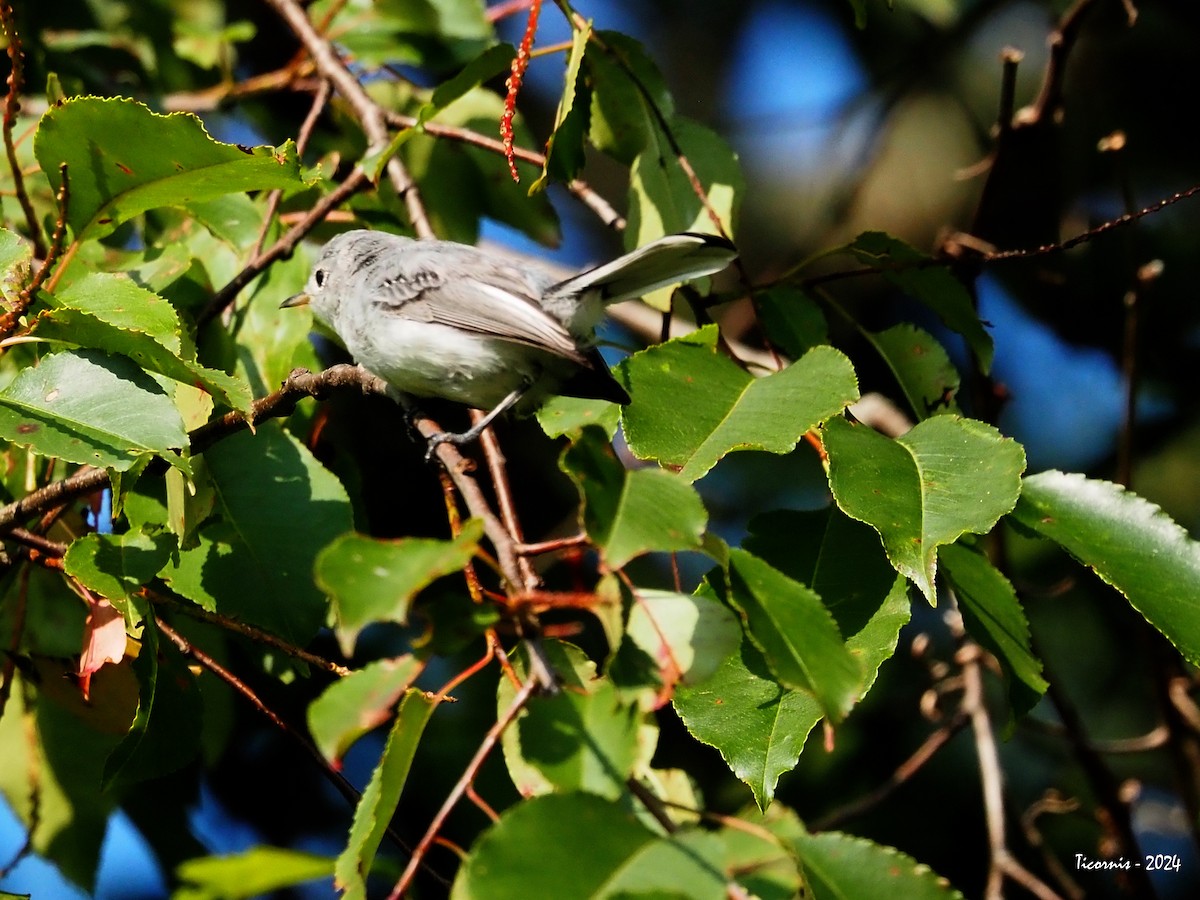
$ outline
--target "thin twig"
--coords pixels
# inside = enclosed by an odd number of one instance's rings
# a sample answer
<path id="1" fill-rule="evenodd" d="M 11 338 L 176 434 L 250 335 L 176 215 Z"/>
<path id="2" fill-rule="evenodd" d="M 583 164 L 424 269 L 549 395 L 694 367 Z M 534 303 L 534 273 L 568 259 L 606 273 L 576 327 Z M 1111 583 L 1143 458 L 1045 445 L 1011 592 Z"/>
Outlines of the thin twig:
<path id="1" fill-rule="evenodd" d="M 985 818 L 990 855 L 985 896 L 990 900 L 1003 900 L 1003 878 L 1008 877 L 1020 884 L 1041 900 L 1059 900 L 1058 894 L 1019 863 L 1008 848 L 1006 831 L 1002 773 L 996 742 L 984 696 L 982 670 L 982 652 L 977 645 L 966 641 L 956 655 L 961 667 L 963 688 L 962 707 L 972 726 L 984 798 Z M 962 637 L 961 618 L 957 612 L 951 612 L 952 630 Z"/>
<path id="2" fill-rule="evenodd" d="M 269 248 L 255 257 L 228 283 L 218 291 L 197 317 L 198 326 L 202 326 L 223 312 L 236 298 L 239 292 L 276 260 L 289 256 L 304 237 L 325 219 L 332 210 L 354 194 L 370 186 L 370 182 L 361 168 L 355 168 L 347 178 L 333 190 L 321 198 L 300 221 L 295 224 Z"/>
<path id="3" fill-rule="evenodd" d="M 383 150 L 390 140 L 382 108 L 371 99 L 357 79 L 345 65 L 334 49 L 330 41 L 318 33 L 296 0 L 265 0 L 281 16 L 308 51 L 320 73 L 331 82 L 339 94 L 347 101 L 361 125 L 373 151 Z M 422 238 L 431 238 L 435 236 L 416 186 L 397 154 L 387 162 L 387 172 L 397 194 L 405 204 L 410 220 L 417 235 Z"/>
<path id="4" fill-rule="evenodd" d="M 503 141 L 462 127 L 432 121 L 421 123 L 416 117 L 385 110 L 387 122 L 396 128 L 410 128 L 419 127 L 430 136 L 467 144 L 501 155 L 506 154 Z M 583 180 L 577 179 L 566 184 L 566 188 L 594 213 L 608 227 L 616 231 L 623 231 L 627 223 L 614 207 Z M 538 168 L 544 167 L 546 160 L 545 154 L 515 146 L 511 150 L 516 160 Z"/>
<path id="5" fill-rule="evenodd" d="M 356 806 L 361 798 L 360 794 L 341 773 L 332 768 L 319 749 L 302 733 L 268 707 L 248 685 L 205 652 L 174 630 L 159 617 L 155 615 L 154 622 L 158 630 L 164 635 L 186 656 L 191 658 L 245 699 L 260 713 L 292 740 L 312 758 L 326 778 L 352 807 Z M 405 842 L 390 825 L 385 828 L 385 832 L 404 852 L 411 852 Z"/>
<path id="6" fill-rule="evenodd" d="M 0 0 L 0 22 L 8 43 L 7 52 L 10 59 L 10 73 L 8 77 L 3 117 L 3 139 L 8 160 L 12 173 L 15 194 L 22 209 L 35 257 L 40 259 L 45 258 L 47 251 L 42 229 L 26 189 L 22 169 L 17 159 L 13 136 L 13 127 L 20 109 L 20 93 L 23 86 L 23 49 L 16 26 L 12 7 L 9 0 Z"/>
<path id="7" fill-rule="evenodd" d="M 922 743 L 889 777 L 885 782 L 864 796 L 836 809 L 810 824 L 811 831 L 825 831 L 839 828 L 846 822 L 867 812 L 888 798 L 892 793 L 915 775 L 944 746 L 969 723 L 969 716 L 960 711 L 929 735 Z"/>
<path id="8" fill-rule="evenodd" d="M 59 211 L 49 250 L 29 284 L 22 288 L 14 304 L 0 315 L 0 341 L 9 336 L 16 328 L 20 318 L 26 311 L 60 257 L 65 239 L 67 208 L 70 196 L 68 167 L 65 162 L 60 165 L 61 185 L 56 195 Z M 62 263 L 48 285 L 48 289 L 52 290 L 67 261 L 67 257 L 62 257 Z"/>
<path id="9" fill-rule="evenodd" d="M 182 602 L 167 594 L 145 588 L 145 594 L 153 602 L 167 606 L 187 616 L 213 625 L 224 630 L 239 634 L 255 642 L 271 647 L 317 668 L 331 673 L 339 677 L 346 677 L 352 673 L 351 669 L 287 642 L 271 633 L 221 614 L 209 611 L 194 604 Z"/>
<path id="10" fill-rule="evenodd" d="M 532 590 L 538 585 L 539 580 L 526 555 L 516 554 L 516 547 L 524 543 L 524 536 L 516 510 L 507 474 L 506 460 L 493 430 L 489 427 L 480 435 L 480 445 L 489 470 L 502 521 L 512 539 L 514 556 L 520 580 L 519 587 L 526 592 Z M 484 414 L 478 410 L 471 410 L 472 423 L 482 420 Z"/>
<path id="11" fill-rule="evenodd" d="M 437 836 L 449 814 L 474 780 L 487 757 L 505 730 L 525 706 L 539 684 L 535 676 L 530 676 L 518 692 L 509 706 L 486 733 L 475 754 L 459 779 L 448 795 L 412 854 L 406 867 L 390 893 L 389 900 L 397 900 L 406 893 L 425 855 Z"/>
<path id="12" fill-rule="evenodd" d="M 332 84 L 326 79 L 321 79 L 308 113 L 301 126 L 296 138 L 296 147 L 298 156 L 304 153 L 314 128 L 330 98 L 332 91 Z M 269 193 L 262 225 L 249 258 L 254 259 L 260 255 L 265 241 L 283 194 L 282 189 L 276 189 Z"/>

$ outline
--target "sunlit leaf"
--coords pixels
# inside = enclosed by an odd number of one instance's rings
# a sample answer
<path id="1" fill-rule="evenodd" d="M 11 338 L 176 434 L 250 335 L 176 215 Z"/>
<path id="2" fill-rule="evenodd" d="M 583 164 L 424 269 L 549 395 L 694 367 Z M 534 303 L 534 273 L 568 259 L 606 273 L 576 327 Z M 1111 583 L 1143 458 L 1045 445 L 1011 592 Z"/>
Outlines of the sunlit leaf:
<path id="1" fill-rule="evenodd" d="M 795 839 L 795 849 L 801 863 L 807 886 L 814 900 L 843 900 L 854 897 L 901 897 L 907 900 L 950 900 L 963 897 L 947 881 L 922 864 L 894 848 L 880 845 L 859 837 L 835 832 L 818 834 L 806 834 Z"/>
<path id="2" fill-rule="evenodd" d="M 829 481 L 838 505 L 850 516 L 868 523 L 879 532 L 892 563 L 899 572 L 912 580 L 931 604 L 936 602 L 935 586 L 937 547 L 953 542 L 966 533 L 986 533 L 1000 517 L 1012 509 L 1021 490 L 1020 475 L 1026 465 L 1023 447 L 983 422 L 946 415 L 930 418 L 895 440 L 841 418 L 831 419 L 823 427 L 824 443 L 829 456 Z"/>
<path id="3" fill-rule="evenodd" d="M 422 692 L 409 689 L 400 705 L 381 758 L 359 800 L 346 849 L 338 857 L 335 867 L 335 886 L 341 890 L 346 898 L 366 898 L 366 882 L 376 853 L 397 806 L 419 742 L 434 707 L 431 698 Z"/>
<path id="4" fill-rule="evenodd" d="M 412 655 L 390 659 L 377 660 L 332 683 L 308 708 L 307 716 L 310 733 L 324 757 L 337 765 L 351 745 L 361 736 L 386 721 L 397 701 L 412 684 L 424 665 Z"/>
<path id="5" fill-rule="evenodd" d="M 91 350 L 64 351 L 45 357 L 38 365 L 24 369 L 0 394 L 0 437 L 44 455 L 121 471 L 131 468 L 141 454 L 158 453 L 186 446 L 187 438 L 180 415 L 164 390 L 145 372 L 126 358 Z"/>
<path id="6" fill-rule="evenodd" d="M 792 450 L 803 435 L 825 419 L 835 415 L 858 397 L 857 380 L 848 358 L 830 346 L 817 347 L 780 372 L 756 379 L 717 350 L 717 329 L 711 325 L 687 337 L 676 339 L 631 356 L 619 369 L 633 400 L 624 410 L 623 421 L 630 447 L 638 457 L 655 459 L 666 465 L 680 467 L 680 477 L 692 482 L 704 476 L 723 456 L 734 450 L 757 449 L 783 454 Z"/>
<path id="7" fill-rule="evenodd" d="M 590 425 L 578 441 L 564 453 L 561 466 L 579 488 L 583 501 L 580 516 L 588 536 L 600 549 L 606 564 L 613 569 L 619 568 L 631 559 L 647 552 L 697 549 L 700 545 L 707 519 L 703 504 L 691 485 L 674 475 L 657 469 L 626 470 L 599 429 Z"/>
<path id="8" fill-rule="evenodd" d="M 161 116 L 140 103 L 122 98 L 79 97 L 50 108 L 42 118 L 34 142 L 36 157 L 56 190 L 61 182 L 60 164 L 67 163 L 70 194 L 67 220 L 78 239 L 103 237 L 129 218 L 156 207 L 174 206 L 236 192 L 276 188 L 302 188 L 297 153 L 291 140 L 280 147 L 245 148 L 212 140 L 198 117 L 184 112 Z"/>
<path id="9" fill-rule="evenodd" d="M 1047 471 L 1026 478 L 1013 518 L 1023 526 L 1062 545 L 1073 556 L 1126 596 L 1132 606 L 1163 634 L 1193 663 L 1200 663 L 1200 546 L 1159 507 L 1116 484 L 1090 479 L 1080 474 Z"/>

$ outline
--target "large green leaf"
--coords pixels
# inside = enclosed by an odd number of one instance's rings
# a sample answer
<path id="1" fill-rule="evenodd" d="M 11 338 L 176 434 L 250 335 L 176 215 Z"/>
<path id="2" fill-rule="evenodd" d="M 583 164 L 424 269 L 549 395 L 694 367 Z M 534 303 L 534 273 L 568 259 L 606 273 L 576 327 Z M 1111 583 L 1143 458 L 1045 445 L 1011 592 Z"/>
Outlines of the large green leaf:
<path id="1" fill-rule="evenodd" d="M 305 644 L 326 620 L 327 601 L 312 579 L 313 559 L 326 544 L 351 528 L 351 511 L 346 493 L 336 478 L 317 462 L 308 449 L 273 423 L 261 424 L 255 433 L 242 432 L 222 441 L 205 453 L 215 494 L 217 518 L 201 529 L 199 546 L 183 552 L 162 574 L 178 592 L 209 609 L 260 625 L 293 642 Z"/>
<path id="2" fill-rule="evenodd" d="M 1194 664 L 1200 664 L 1200 545 L 1157 506 L 1118 485 L 1088 478 L 1080 474 L 1047 471 L 1026 478 L 1013 518 L 1027 528 L 1058 543 L 1128 598 L 1130 604 L 1161 632 Z"/>
<path id="3" fill-rule="evenodd" d="M 660 71 L 639 42 L 619 32 L 600 31 L 585 55 L 585 65 L 593 90 L 592 94 L 589 137 L 591 144 L 628 166 L 658 137 L 659 126 L 655 108 L 669 121 L 674 113 L 673 101 Z"/>
<path id="4" fill-rule="evenodd" d="M 597 675 L 595 665 L 577 648 L 566 643 L 546 641 L 542 649 L 561 680 L 563 689 L 552 695 L 532 697 L 502 738 L 505 762 L 514 785 L 523 796 L 580 790 L 615 800 L 625 792 L 625 781 L 640 759 L 639 733 L 643 718 L 638 706 L 624 702 L 610 679 Z M 517 691 L 508 679 L 500 680 L 496 701 L 501 710 L 509 708 Z M 518 675 L 524 677 L 528 668 L 524 658 L 516 659 Z"/>
<path id="5" fill-rule="evenodd" d="M 763 653 L 776 677 L 785 687 L 810 691 L 826 713 L 834 722 L 844 717 L 861 692 L 863 673 L 858 662 L 844 645 L 835 621 L 815 592 L 742 549 L 730 550 L 729 599 L 745 616 L 749 637 Z"/>
<path id="6" fill-rule="evenodd" d="M 303 187 L 296 148 L 290 140 L 279 148 L 264 147 L 248 148 L 213 141 L 196 115 L 182 113 L 160 116 L 138 102 L 121 98 L 79 97 L 51 107 L 42 118 L 34 142 L 37 159 L 56 191 L 61 183 L 60 164 L 67 163 L 70 194 L 67 219 L 77 239 L 102 237 L 112 232 L 121 223 L 149 209 L 186 204 L 230 193 L 266 189 Z"/>
<path id="7" fill-rule="evenodd" d="M 419 742 L 434 708 L 431 696 L 413 689 L 407 692 L 397 711 L 396 717 L 381 758 L 358 802 L 346 849 L 338 856 L 335 868 L 335 885 L 344 892 L 343 897 L 359 900 L 366 897 L 366 881 L 379 846 L 398 803 Z"/>
<path id="8" fill-rule="evenodd" d="M 1033 653 L 1028 621 L 1010 582 L 983 554 L 960 543 L 943 546 L 939 551 L 939 560 L 958 597 L 960 609 L 968 632 L 986 649 L 997 657 L 1004 669 L 1014 712 L 1019 715 L 1031 709 L 1049 686 L 1042 676 L 1042 663 Z"/>
<path id="9" fill-rule="evenodd" d="M 858 397 L 857 380 L 848 358 L 830 346 L 817 347 L 783 370 L 761 378 L 750 375 L 718 351 L 716 326 L 708 326 L 693 334 L 640 352 L 622 363 L 620 370 L 633 399 L 622 415 L 629 446 L 638 457 L 656 459 L 665 465 L 680 467 L 680 476 L 692 482 L 702 477 L 728 452 L 745 449 L 761 449 L 780 454 L 789 452 L 809 429 L 839 412 Z"/>
<path id="10" fill-rule="evenodd" d="M 9 386 L 0 392 L 0 437 L 43 455 L 120 471 L 129 470 L 143 454 L 161 453 L 186 446 L 187 437 L 180 414 L 164 390 L 149 375 L 126 358 L 91 350 L 65 351 L 45 357 L 37 366 L 22 370 Z"/>
<path id="11" fill-rule="evenodd" d="M 936 602 L 935 576 L 938 547 L 952 542 L 965 533 L 986 533 L 1000 517 L 1012 509 L 1021 490 L 1020 475 L 1026 463 L 1023 448 L 983 422 L 946 415 L 930 418 L 895 440 L 841 418 L 832 419 L 822 427 L 829 460 L 829 481 L 838 505 L 852 517 L 868 523 L 878 531 L 894 567 L 919 587 L 931 604 Z"/>
<path id="12" fill-rule="evenodd" d="M 851 898 L 871 898 L 894 897 L 906 900 L 949 900 L 963 897 L 947 881 L 922 864 L 894 848 L 880 845 L 859 837 L 835 832 L 819 834 L 806 834 L 795 839 L 794 845 L 805 875 L 806 884 L 814 900 L 847 900 Z"/>
<path id="13" fill-rule="evenodd" d="M 382 540 L 355 533 L 342 535 L 322 550 L 315 561 L 315 580 L 332 600 L 338 622 L 339 636 L 344 646 L 351 647 L 360 630 L 374 621 L 406 622 L 413 598 L 436 579 L 463 569 L 472 559 L 483 531 L 481 520 L 471 520 L 455 539 L 447 541 L 419 538 Z"/>
<path id="14" fill-rule="evenodd" d="M 680 551 L 700 548 L 708 514 L 692 485 L 669 473 L 649 468 L 626 471 L 599 428 L 589 425 L 578 441 L 564 453 L 561 466 L 577 485 L 583 501 L 580 516 L 587 535 L 599 548 L 608 567 L 615 570 L 638 555 L 653 551 Z"/>
<path id="15" fill-rule="evenodd" d="M 393 705 L 410 688 L 422 669 L 422 662 L 409 654 L 398 658 L 377 660 L 332 683 L 308 708 L 307 717 L 310 733 L 324 756 L 337 765 L 348 749 L 359 737 L 386 721 Z"/>
<path id="16" fill-rule="evenodd" d="M 200 365 L 196 360 L 195 349 L 174 308 L 162 297 L 139 286 L 126 276 L 107 273 L 90 273 L 49 299 L 52 309 L 35 320 L 36 333 L 39 337 L 126 355 L 146 369 L 185 383 L 201 387 L 231 408 L 247 411 L 252 400 L 248 385 L 240 379 Z"/>
<path id="17" fill-rule="evenodd" d="M 893 571 L 873 530 L 834 509 L 814 512 L 779 511 L 755 518 L 744 546 L 791 577 L 815 589 L 847 638 L 846 647 L 863 667 L 864 683 L 860 696 L 874 683 L 881 665 L 894 654 L 900 630 L 909 620 L 910 610 L 905 579 Z M 733 772 L 751 787 L 759 807 L 765 809 L 772 799 L 779 776 L 795 767 L 809 731 L 824 717 L 820 703 L 808 692 L 783 688 L 758 650 L 747 640 L 740 649 L 725 659 L 715 675 L 699 685 L 681 684 L 673 703 L 692 736 L 718 749 Z"/>
<path id="18" fill-rule="evenodd" d="M 688 831 L 660 839 L 619 806 L 590 794 L 543 795 L 511 807 L 477 842 L 460 869 L 450 895 L 453 900 L 523 900 L 544 897 L 560 900 L 598 900 L 602 898 L 663 897 L 717 900 L 726 896 L 724 875 L 718 867 L 720 846 Z"/>

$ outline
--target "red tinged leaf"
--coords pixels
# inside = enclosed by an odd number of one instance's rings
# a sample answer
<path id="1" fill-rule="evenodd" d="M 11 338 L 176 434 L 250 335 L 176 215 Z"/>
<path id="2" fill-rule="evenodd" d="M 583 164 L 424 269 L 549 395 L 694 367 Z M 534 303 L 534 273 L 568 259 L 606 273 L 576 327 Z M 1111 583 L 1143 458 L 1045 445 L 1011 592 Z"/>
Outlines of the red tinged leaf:
<path id="1" fill-rule="evenodd" d="M 123 615 L 106 600 L 81 587 L 89 606 L 89 613 L 85 622 L 84 639 L 79 668 L 79 684 L 85 701 L 89 698 L 91 675 L 107 663 L 118 663 L 124 658 L 126 644 L 126 635 Z"/>

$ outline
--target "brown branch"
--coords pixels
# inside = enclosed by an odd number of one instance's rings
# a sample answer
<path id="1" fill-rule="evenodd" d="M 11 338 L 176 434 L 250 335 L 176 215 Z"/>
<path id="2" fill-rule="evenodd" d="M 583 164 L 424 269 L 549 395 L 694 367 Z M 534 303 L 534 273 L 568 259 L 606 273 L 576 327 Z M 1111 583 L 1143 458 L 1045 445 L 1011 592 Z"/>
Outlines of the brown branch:
<path id="1" fill-rule="evenodd" d="M 265 0 L 281 16 L 308 51 L 320 73 L 331 82 L 339 94 L 347 101 L 360 123 L 373 151 L 382 150 L 390 142 L 383 109 L 371 99 L 357 79 L 345 65 L 328 40 L 320 35 L 296 0 Z M 419 238 L 431 238 L 435 236 L 416 186 L 397 155 L 393 155 L 387 164 L 388 175 L 398 195 L 405 204 L 412 225 Z"/>
<path id="2" fill-rule="evenodd" d="M 106 470 L 87 468 L 63 479 L 31 492 L 21 499 L 0 508 L 0 533 L 7 533 L 15 523 L 21 522 L 82 496 L 93 492 L 109 485 L 109 478 Z"/>
<path id="3" fill-rule="evenodd" d="M 538 686 L 538 679 L 532 675 L 526 681 L 508 707 L 487 732 L 475 754 L 459 779 L 448 795 L 412 854 L 408 864 L 389 895 L 388 900 L 396 900 L 405 895 L 427 851 L 434 841 L 449 814 L 474 780 L 487 757 L 507 727 L 521 711 Z"/>
<path id="4" fill-rule="evenodd" d="M 1043 78 L 1043 82 L 1039 95 L 1032 108 L 1034 121 L 1043 121 L 1047 117 L 1056 118 L 1061 114 L 1063 103 L 1063 88 L 1067 60 L 1080 34 L 1085 17 L 1096 6 L 1097 0 L 1078 0 L 1064 13 L 1049 40 L 1050 53 Z"/>
<path id="5" fill-rule="evenodd" d="M 20 109 L 20 92 L 23 86 L 23 53 L 11 3 L 7 0 L 0 0 L 0 24 L 8 42 L 7 52 L 10 59 L 10 72 L 8 77 L 3 116 L 3 139 L 8 160 L 12 173 L 15 193 L 24 215 L 35 257 L 45 258 L 47 251 L 43 233 L 25 186 L 23 174 L 17 158 L 13 135 L 13 127 Z"/>

